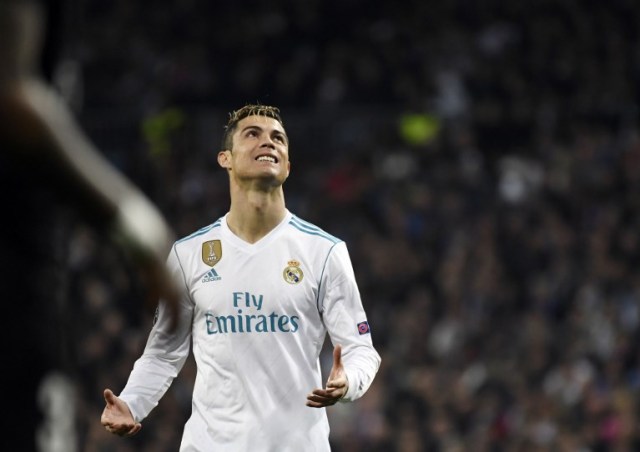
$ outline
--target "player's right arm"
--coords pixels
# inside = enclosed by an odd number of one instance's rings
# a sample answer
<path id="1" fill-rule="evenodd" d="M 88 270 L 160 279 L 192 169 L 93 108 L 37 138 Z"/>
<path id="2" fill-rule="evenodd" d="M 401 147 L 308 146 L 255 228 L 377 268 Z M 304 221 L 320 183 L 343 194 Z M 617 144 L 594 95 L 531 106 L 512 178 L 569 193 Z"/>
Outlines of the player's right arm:
<path id="1" fill-rule="evenodd" d="M 117 402 L 122 402 L 128 409 L 131 419 L 126 416 L 126 410 L 122 409 L 116 411 L 119 420 L 129 420 L 118 426 L 103 424 L 108 429 L 116 429 L 115 433 L 125 431 L 133 425 L 142 421 L 158 403 L 182 368 L 189 354 L 192 322 L 194 306 L 189 295 L 176 249 L 175 244 L 167 260 L 167 265 L 175 281 L 182 281 L 179 308 L 179 314 L 177 326 L 172 329 L 172 317 L 168 311 L 166 303 L 161 302 L 158 306 L 157 314 L 143 353 L 135 362 L 132 371 L 124 388 L 117 398 Z M 108 401 L 102 416 L 108 416 L 113 410 Z"/>

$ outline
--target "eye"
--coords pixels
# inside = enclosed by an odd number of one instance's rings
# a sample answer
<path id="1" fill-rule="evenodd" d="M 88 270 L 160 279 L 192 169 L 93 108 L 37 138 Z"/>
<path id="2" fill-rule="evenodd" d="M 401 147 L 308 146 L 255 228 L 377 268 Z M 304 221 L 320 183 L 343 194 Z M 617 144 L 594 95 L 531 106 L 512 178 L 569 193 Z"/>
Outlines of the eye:
<path id="1" fill-rule="evenodd" d="M 246 133 L 247 138 L 248 137 L 256 137 L 258 136 L 258 132 L 256 130 L 252 129 L 248 130 Z"/>
<path id="2" fill-rule="evenodd" d="M 285 142 L 284 137 L 281 135 L 275 135 L 274 138 L 275 141 L 279 142 L 284 144 Z"/>

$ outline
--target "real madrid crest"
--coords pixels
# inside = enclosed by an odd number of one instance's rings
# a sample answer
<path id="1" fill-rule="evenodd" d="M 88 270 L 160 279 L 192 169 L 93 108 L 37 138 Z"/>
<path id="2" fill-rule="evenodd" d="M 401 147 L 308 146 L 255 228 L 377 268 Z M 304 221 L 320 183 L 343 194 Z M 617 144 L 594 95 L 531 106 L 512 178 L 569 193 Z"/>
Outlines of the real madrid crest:
<path id="1" fill-rule="evenodd" d="M 297 284 L 301 282 L 304 275 L 300 267 L 300 263 L 295 260 L 289 260 L 283 272 L 284 280 L 290 284 Z"/>
<path id="2" fill-rule="evenodd" d="M 212 267 L 218 263 L 222 257 L 222 249 L 220 240 L 213 240 L 202 243 L 202 261 L 208 266 Z"/>

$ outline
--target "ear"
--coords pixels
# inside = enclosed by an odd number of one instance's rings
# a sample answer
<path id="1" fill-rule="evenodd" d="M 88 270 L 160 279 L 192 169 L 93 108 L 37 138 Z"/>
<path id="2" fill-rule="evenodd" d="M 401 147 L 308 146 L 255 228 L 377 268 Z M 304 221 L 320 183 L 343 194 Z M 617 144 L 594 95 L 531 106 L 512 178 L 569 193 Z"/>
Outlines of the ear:
<path id="1" fill-rule="evenodd" d="M 217 158 L 218 163 L 222 168 L 229 169 L 231 168 L 231 151 L 229 150 L 223 150 L 218 153 Z"/>

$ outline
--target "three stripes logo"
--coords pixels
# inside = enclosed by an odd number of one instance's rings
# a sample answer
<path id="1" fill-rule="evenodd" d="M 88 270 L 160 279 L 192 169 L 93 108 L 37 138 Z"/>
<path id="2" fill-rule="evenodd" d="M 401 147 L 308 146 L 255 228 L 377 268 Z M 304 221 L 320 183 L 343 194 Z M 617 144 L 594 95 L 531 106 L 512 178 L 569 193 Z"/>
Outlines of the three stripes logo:
<path id="1" fill-rule="evenodd" d="M 205 275 L 202 280 L 203 284 L 204 283 L 221 280 L 221 278 L 213 268 L 212 267 Z"/>

